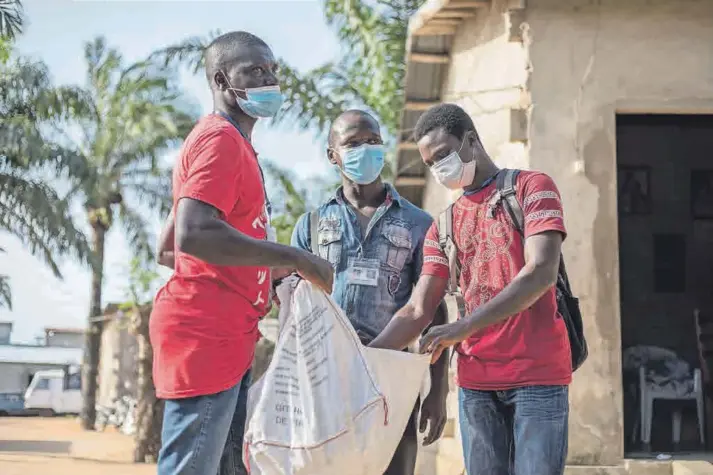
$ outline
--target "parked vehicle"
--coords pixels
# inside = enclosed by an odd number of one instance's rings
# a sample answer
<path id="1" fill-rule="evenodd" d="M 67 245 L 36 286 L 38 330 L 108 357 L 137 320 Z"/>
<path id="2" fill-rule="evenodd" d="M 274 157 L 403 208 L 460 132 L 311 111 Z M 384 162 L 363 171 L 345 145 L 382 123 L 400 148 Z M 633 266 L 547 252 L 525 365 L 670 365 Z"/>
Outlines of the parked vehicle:
<path id="1" fill-rule="evenodd" d="M 24 400 L 24 407 L 28 410 L 37 410 L 43 415 L 66 414 L 79 414 L 82 405 L 81 388 L 81 378 L 79 372 L 67 373 L 63 370 L 44 370 L 36 372 L 25 393 Z"/>
<path id="2" fill-rule="evenodd" d="M 0 417 L 26 415 L 27 412 L 24 406 L 24 398 L 22 393 L 0 393 Z"/>

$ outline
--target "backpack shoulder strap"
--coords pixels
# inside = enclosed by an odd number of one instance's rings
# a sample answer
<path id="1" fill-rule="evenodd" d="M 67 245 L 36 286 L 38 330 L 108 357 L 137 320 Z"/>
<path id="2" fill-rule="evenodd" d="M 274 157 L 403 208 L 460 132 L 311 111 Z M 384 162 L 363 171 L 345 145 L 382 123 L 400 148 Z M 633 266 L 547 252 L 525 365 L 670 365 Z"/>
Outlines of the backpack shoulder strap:
<path id="1" fill-rule="evenodd" d="M 519 170 L 506 169 L 497 175 L 496 186 L 504 207 L 508 213 L 513 223 L 519 234 L 524 235 L 524 217 L 522 208 L 517 198 L 517 191 L 516 186 L 517 178 L 520 172 Z"/>
<path id="2" fill-rule="evenodd" d="M 451 294 L 457 292 L 460 271 L 460 267 L 457 256 L 457 249 L 454 238 L 453 229 L 453 205 L 451 205 L 439 215 L 438 222 L 439 244 L 441 250 L 446 256 L 448 260 L 449 272 L 448 292 Z"/>
<path id="3" fill-rule="evenodd" d="M 314 209 L 316 210 L 311 211 L 309 216 L 310 224 L 310 243 L 312 254 L 319 255 L 319 240 L 318 236 L 319 232 L 319 209 Z"/>
<path id="4" fill-rule="evenodd" d="M 458 315 L 463 318 L 466 314 L 466 310 L 465 301 L 459 289 L 459 282 L 461 267 L 458 258 L 458 254 L 457 247 L 455 243 L 453 228 L 453 203 L 448 208 L 439 215 L 438 223 L 439 245 L 442 251 L 447 256 L 449 271 L 449 275 L 447 293 L 455 298 L 458 310 Z"/>

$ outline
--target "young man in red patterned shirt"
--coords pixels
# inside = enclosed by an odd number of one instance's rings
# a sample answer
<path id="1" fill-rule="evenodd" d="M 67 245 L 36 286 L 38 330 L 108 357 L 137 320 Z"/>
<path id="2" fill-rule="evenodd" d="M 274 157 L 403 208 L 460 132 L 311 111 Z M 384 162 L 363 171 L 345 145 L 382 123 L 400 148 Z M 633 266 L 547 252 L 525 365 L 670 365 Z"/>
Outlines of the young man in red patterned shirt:
<path id="1" fill-rule="evenodd" d="M 557 475 L 563 473 L 567 450 L 568 392 L 572 369 L 566 326 L 557 309 L 555 290 L 562 241 L 566 235 L 559 192 L 551 178 L 543 173 L 523 171 L 516 178 L 516 195 L 524 214 L 524 238 L 519 233 L 502 206 L 492 208 L 499 170 L 486 153 L 471 119 L 459 106 L 444 103 L 424 113 L 416 126 L 415 136 L 423 161 L 438 182 L 450 189 L 462 189 L 464 193 L 453 205 L 453 236 L 461 269 L 459 285 L 466 303 L 466 312 L 456 322 L 434 327 L 421 340 L 422 351 L 432 352 L 434 362 L 449 346 L 454 346 L 458 356 L 459 413 L 466 469 L 469 475 Z M 435 222 L 426 236 L 422 274 L 408 304 L 399 311 L 387 327 L 371 344 L 375 347 L 401 349 L 410 343 L 430 322 L 439 303 L 445 296 L 449 275 L 448 259 L 439 243 L 439 230 Z"/>

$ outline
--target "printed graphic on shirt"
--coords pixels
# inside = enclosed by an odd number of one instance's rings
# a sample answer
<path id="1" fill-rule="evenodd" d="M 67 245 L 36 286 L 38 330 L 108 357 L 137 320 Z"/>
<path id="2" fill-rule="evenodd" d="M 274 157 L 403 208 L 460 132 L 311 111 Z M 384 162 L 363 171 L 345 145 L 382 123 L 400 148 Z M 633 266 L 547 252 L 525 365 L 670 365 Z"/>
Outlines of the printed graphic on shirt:
<path id="1" fill-rule="evenodd" d="M 481 390 L 502 390 L 525 385 L 562 385 L 571 382 L 571 362 L 566 328 L 557 311 L 554 289 L 550 289 L 539 299 L 523 311 L 495 324 L 479 330 L 458 345 L 458 385 L 465 388 Z M 467 312 L 471 313 L 498 295 L 518 274 L 525 264 L 523 239 L 501 202 L 492 214 L 488 212 L 489 203 L 497 191 L 494 183 L 477 193 L 461 197 L 453 206 L 453 233 L 461 270 L 459 285 L 463 294 Z M 552 180 L 542 173 L 521 172 L 517 180 L 517 198 L 522 208 L 525 223 L 523 233 L 527 237 L 553 231 L 565 233 L 560 197 Z M 424 261 L 421 275 L 432 275 L 444 279 L 449 277 L 448 259 L 439 246 L 438 228 L 434 223 L 428 232 L 424 242 Z"/>
<path id="2" fill-rule="evenodd" d="M 488 213 L 488 205 L 496 194 L 495 186 L 491 185 L 480 193 L 458 199 L 453 208 L 454 237 L 461 267 L 461 287 L 468 310 L 486 303 L 505 287 L 522 266 L 524 257 L 520 247 L 521 239 L 502 204 L 497 209 L 495 214 Z M 524 172 L 518 177 L 518 200 L 522 205 L 525 218 L 525 236 L 549 230 L 564 231 L 563 216 L 560 198 L 553 181 L 545 174 Z M 424 272 L 448 278 L 448 258 L 443 252 L 438 242 L 438 230 L 434 223 L 424 242 Z"/>

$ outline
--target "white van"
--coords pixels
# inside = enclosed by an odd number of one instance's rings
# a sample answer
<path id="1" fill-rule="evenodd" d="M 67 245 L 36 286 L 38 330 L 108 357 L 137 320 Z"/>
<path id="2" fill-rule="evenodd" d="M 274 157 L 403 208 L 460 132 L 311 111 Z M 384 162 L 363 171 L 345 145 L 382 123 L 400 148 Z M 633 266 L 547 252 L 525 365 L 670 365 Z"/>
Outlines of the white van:
<path id="1" fill-rule="evenodd" d="M 25 409 L 39 411 L 42 415 L 63 414 L 79 414 L 82 405 L 81 388 L 81 377 L 79 373 L 71 373 L 66 376 L 65 370 L 58 369 L 54 370 L 44 370 L 36 372 L 25 393 Z"/>

